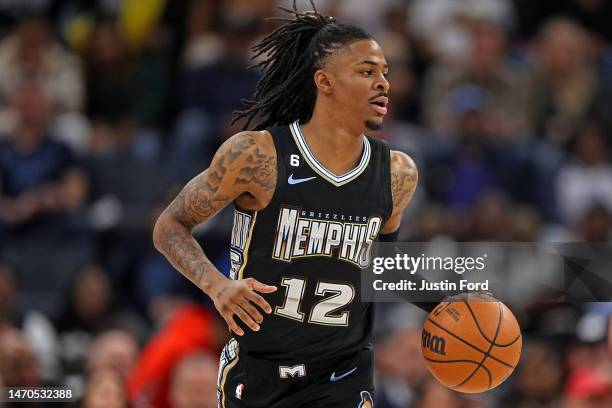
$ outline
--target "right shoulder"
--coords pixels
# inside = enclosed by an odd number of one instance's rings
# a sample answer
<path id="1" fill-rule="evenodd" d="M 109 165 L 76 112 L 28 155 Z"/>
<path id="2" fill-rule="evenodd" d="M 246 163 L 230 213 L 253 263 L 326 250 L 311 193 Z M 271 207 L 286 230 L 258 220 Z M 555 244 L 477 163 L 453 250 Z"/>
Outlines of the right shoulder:
<path id="1" fill-rule="evenodd" d="M 259 149 L 260 152 L 272 154 L 275 156 L 275 149 L 272 135 L 266 129 L 261 131 L 243 131 L 235 134 L 226 140 L 219 149 L 219 152 L 233 151 L 237 153 L 243 152 L 247 152 L 253 149 Z"/>
<path id="2" fill-rule="evenodd" d="M 256 166 L 276 164 L 276 151 L 271 134 L 267 130 L 261 131 L 245 131 L 237 133 L 226 140 L 218 149 L 210 166 L 218 165 L 235 170 L 238 170 L 241 174 L 245 172 L 244 168 L 252 168 Z"/>
<path id="3" fill-rule="evenodd" d="M 211 166 L 213 174 L 217 174 L 227 182 L 231 182 L 234 190 L 248 192 L 253 196 L 258 197 L 260 202 L 268 201 L 274 190 L 276 183 L 276 166 L 277 161 L 275 148 L 272 136 L 268 131 L 245 131 L 237 133 L 225 141 L 216 153 Z"/>

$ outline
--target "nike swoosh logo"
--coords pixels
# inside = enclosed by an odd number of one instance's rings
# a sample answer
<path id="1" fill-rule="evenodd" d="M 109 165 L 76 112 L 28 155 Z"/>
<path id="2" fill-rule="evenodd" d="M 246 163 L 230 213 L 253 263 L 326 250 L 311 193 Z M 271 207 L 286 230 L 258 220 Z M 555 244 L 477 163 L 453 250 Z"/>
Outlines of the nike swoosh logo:
<path id="1" fill-rule="evenodd" d="M 341 375 L 338 376 L 337 377 L 335 372 L 333 372 L 330 378 L 331 383 L 332 382 L 336 382 L 348 376 L 354 372 L 357 368 L 358 367 L 354 367 L 354 368 L 347 372 Z"/>
<path id="2" fill-rule="evenodd" d="M 291 174 L 288 179 L 288 183 L 291 185 L 302 183 L 316 178 L 316 176 L 310 177 L 309 178 L 295 179 L 293 178 L 293 174 Z"/>

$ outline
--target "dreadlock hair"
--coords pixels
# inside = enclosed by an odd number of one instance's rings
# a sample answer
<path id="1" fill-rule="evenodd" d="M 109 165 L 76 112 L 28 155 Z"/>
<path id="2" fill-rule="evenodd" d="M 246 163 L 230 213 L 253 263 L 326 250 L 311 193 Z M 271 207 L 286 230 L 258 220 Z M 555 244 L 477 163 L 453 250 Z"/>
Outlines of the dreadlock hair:
<path id="1" fill-rule="evenodd" d="M 292 15 L 292 18 L 269 18 L 285 22 L 253 47 L 255 59 L 265 54 L 266 58 L 258 63 L 251 65 L 248 69 L 260 69 L 263 75 L 257 84 L 252 100 L 242 100 L 245 110 L 234 112 L 233 124 L 242 119 L 247 119 L 243 129 L 247 130 L 254 118 L 262 121 L 253 128 L 259 130 L 272 126 L 285 125 L 297 120 L 304 123 L 310 120 L 314 109 L 317 91 L 313 77 L 315 72 L 323 66 L 327 58 L 336 50 L 353 42 L 373 38 L 368 33 L 355 26 L 337 23 L 334 17 L 321 15 L 316 9 L 312 0 L 309 1 L 314 10 L 305 12 L 298 12 L 295 0 L 293 1 L 293 10 L 282 7 L 280 9 Z"/>

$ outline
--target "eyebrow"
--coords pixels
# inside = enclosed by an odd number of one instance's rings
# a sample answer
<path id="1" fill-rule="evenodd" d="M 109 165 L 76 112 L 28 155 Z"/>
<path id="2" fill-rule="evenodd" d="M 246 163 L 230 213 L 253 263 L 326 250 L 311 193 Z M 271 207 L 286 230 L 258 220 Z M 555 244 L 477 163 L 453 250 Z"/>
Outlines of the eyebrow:
<path id="1" fill-rule="evenodd" d="M 373 61 L 369 60 L 364 60 L 354 65 L 359 65 L 366 64 L 368 65 L 379 66 L 379 64 Z M 384 63 L 383 66 L 383 68 L 388 69 L 388 64 Z"/>

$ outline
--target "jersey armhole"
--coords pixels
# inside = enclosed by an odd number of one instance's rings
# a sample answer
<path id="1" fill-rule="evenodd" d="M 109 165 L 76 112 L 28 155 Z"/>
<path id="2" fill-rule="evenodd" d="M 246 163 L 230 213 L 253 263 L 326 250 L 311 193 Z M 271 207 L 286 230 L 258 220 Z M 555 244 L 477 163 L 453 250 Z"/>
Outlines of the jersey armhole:
<path id="1" fill-rule="evenodd" d="M 282 141 L 278 139 L 282 137 L 284 132 L 279 132 L 273 131 L 270 128 L 268 131 L 272 137 L 274 147 L 276 156 L 276 166 L 277 174 L 275 186 L 272 198 L 271 199 L 267 206 L 258 211 L 262 211 L 272 206 L 277 203 L 280 196 L 283 191 L 285 185 L 283 182 L 286 176 L 284 161 L 284 157 L 283 152 L 284 150 L 280 144 Z"/>
<path id="2" fill-rule="evenodd" d="M 390 158 L 391 151 L 387 143 L 383 141 L 379 141 L 382 147 L 381 151 L 382 159 L 382 172 L 381 170 L 382 178 L 383 192 L 384 200 L 387 211 L 385 215 L 386 217 L 385 222 L 390 219 L 393 212 L 393 204 L 391 184 L 391 156 Z"/>

